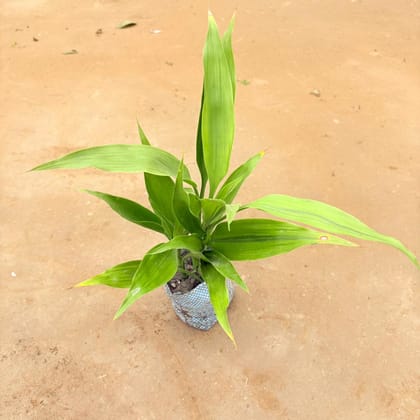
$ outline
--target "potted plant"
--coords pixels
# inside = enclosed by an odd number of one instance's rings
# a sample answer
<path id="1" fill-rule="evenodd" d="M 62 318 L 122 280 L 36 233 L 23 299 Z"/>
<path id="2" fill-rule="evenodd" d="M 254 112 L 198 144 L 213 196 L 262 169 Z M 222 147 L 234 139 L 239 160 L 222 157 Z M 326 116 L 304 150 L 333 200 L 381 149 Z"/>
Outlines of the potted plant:
<path id="1" fill-rule="evenodd" d="M 264 154 L 259 152 L 228 175 L 231 151 L 234 135 L 235 68 L 231 42 L 234 19 L 221 37 L 213 16 L 209 14 L 207 38 L 204 49 L 204 79 L 196 142 L 196 160 L 201 176 L 199 185 L 191 179 L 190 172 L 184 163 L 168 152 L 152 146 L 138 123 L 138 130 L 141 144 L 122 144 L 93 147 L 77 151 L 36 167 L 32 170 L 95 168 L 112 172 L 143 172 L 151 209 L 127 199 L 96 191 L 86 191 L 103 200 L 122 217 L 145 228 L 151 229 L 165 236 L 166 240 L 153 247 L 139 260 L 122 263 L 79 284 L 83 286 L 100 284 L 129 290 L 115 316 L 117 318 L 142 296 L 158 287 L 165 286 L 168 294 L 175 299 L 174 306 L 179 316 L 185 321 L 199 328 L 208 329 L 217 320 L 229 337 L 233 338 L 227 315 L 227 309 L 233 294 L 232 281 L 247 291 L 246 286 L 231 261 L 264 258 L 287 252 L 304 245 L 323 244 L 355 246 L 353 242 L 335 235 L 349 236 L 354 238 L 385 243 L 399 249 L 419 268 L 419 263 L 413 254 L 397 239 L 377 232 L 348 213 L 325 203 L 278 194 L 268 195 L 245 204 L 233 203 L 242 184 L 254 169 Z M 236 218 L 237 214 L 248 209 L 256 209 L 278 218 Z M 193 319 L 197 315 L 190 312 L 198 311 L 199 320 Z"/>

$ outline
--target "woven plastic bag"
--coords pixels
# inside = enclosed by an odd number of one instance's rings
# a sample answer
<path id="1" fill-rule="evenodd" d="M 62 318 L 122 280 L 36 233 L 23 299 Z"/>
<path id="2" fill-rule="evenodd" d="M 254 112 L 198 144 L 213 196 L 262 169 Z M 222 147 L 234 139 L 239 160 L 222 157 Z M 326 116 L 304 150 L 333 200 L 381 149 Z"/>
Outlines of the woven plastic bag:
<path id="1" fill-rule="evenodd" d="M 208 289 L 206 283 L 202 282 L 192 290 L 184 294 L 178 293 L 172 293 L 168 285 L 164 286 L 165 290 L 171 301 L 176 314 L 183 322 L 197 329 L 204 330 L 209 330 L 217 321 L 212 304 L 211 305 Z M 229 295 L 229 305 L 232 300 L 234 293 L 234 286 L 230 279 L 226 279 L 226 285 Z"/>

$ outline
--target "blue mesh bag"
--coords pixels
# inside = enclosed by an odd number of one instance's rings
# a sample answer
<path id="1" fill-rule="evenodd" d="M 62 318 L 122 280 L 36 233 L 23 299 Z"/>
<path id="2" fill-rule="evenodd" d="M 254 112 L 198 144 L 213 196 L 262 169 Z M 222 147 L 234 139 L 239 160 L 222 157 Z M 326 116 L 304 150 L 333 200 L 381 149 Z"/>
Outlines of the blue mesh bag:
<path id="1" fill-rule="evenodd" d="M 186 293 L 173 293 L 167 284 L 164 286 L 165 290 L 171 301 L 176 314 L 183 322 L 197 329 L 204 330 L 209 330 L 217 321 L 210 299 L 208 288 L 205 282 L 202 282 L 190 291 Z M 234 286 L 230 279 L 226 279 L 226 285 L 229 295 L 229 303 L 232 301 L 234 293 Z"/>

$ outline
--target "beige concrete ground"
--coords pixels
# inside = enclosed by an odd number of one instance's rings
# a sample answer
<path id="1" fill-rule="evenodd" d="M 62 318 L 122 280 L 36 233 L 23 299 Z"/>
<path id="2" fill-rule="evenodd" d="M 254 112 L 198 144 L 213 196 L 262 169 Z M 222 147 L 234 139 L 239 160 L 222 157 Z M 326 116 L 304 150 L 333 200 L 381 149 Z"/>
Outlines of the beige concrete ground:
<path id="1" fill-rule="evenodd" d="M 116 263 L 140 257 L 159 237 L 117 218 L 104 204 L 79 191 L 85 187 L 146 201 L 141 175 L 106 174 L 91 170 L 81 172 L 25 173 L 30 167 L 74 149 L 90 145 L 137 142 L 135 120 L 138 116 L 152 141 L 193 164 L 195 131 L 201 88 L 201 56 L 209 4 L 224 29 L 233 10 L 238 10 L 234 42 L 237 61 L 237 132 L 233 166 L 262 149 L 268 152 L 240 196 L 242 202 L 273 191 L 326 201 L 350 211 L 382 232 L 397 236 L 419 256 L 420 252 L 420 152 L 420 2 L 407 0 L 337 1 L 233 1 L 1 0 L 0 5 L 1 261 L 0 342 L 0 419 L 288 419 L 293 420 L 320 419 L 420 419 L 419 338 L 419 273 L 401 253 L 377 244 L 362 243 L 360 249 L 304 248 L 288 255 L 236 266 L 249 282 L 251 296 L 238 292 L 229 313 L 239 347 L 236 351 L 218 327 L 205 334 L 189 328 L 176 319 L 162 290 L 156 291 L 131 308 L 119 321 L 111 320 L 125 292 L 106 288 L 71 289 L 72 285 Z M 126 18 L 138 21 L 138 26 L 118 31 L 115 26 Z M 73 48 L 78 54 L 62 55 Z M 318 88 L 320 97 L 309 93 Z"/>

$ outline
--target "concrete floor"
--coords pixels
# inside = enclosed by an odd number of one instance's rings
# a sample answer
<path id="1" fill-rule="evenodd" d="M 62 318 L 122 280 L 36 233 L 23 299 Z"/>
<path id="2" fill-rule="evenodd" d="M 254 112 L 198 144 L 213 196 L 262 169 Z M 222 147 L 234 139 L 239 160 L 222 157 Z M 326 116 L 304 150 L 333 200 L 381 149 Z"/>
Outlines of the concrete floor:
<path id="1" fill-rule="evenodd" d="M 306 247 L 284 256 L 236 264 L 251 289 L 250 297 L 238 290 L 229 313 L 239 349 L 235 349 L 218 326 L 206 334 L 184 326 L 175 316 L 162 289 L 138 301 L 119 321 L 111 321 L 125 291 L 103 288 L 71 289 L 72 285 L 115 264 L 137 258 L 161 238 L 117 217 L 103 203 L 79 191 L 85 187 L 147 201 L 141 175 L 107 174 L 96 170 L 26 173 L 32 166 L 85 146 L 136 142 L 136 116 L 154 144 L 180 156 L 192 167 L 202 77 L 201 56 L 209 4 L 223 29 L 234 10 L 238 12 L 234 40 L 238 76 L 236 138 L 232 168 L 264 148 L 266 155 L 238 198 L 241 203 L 275 191 L 325 201 L 351 212 L 381 232 L 396 236 L 420 256 L 420 118 L 420 63 L 419 2 L 406 0 L 336 1 L 168 1 L 82 1 L 2 0 L 0 7 L 1 262 L 0 337 L 0 419 L 242 419 L 338 420 L 420 419 L 419 320 L 419 272 L 400 252 L 374 243 L 361 243 L 361 248 Z M 138 26 L 118 31 L 115 26 L 125 19 L 137 20 Z M 320 91 L 320 97 L 309 94 L 314 88 Z M 62 55 L 73 48 L 78 54 Z"/>

